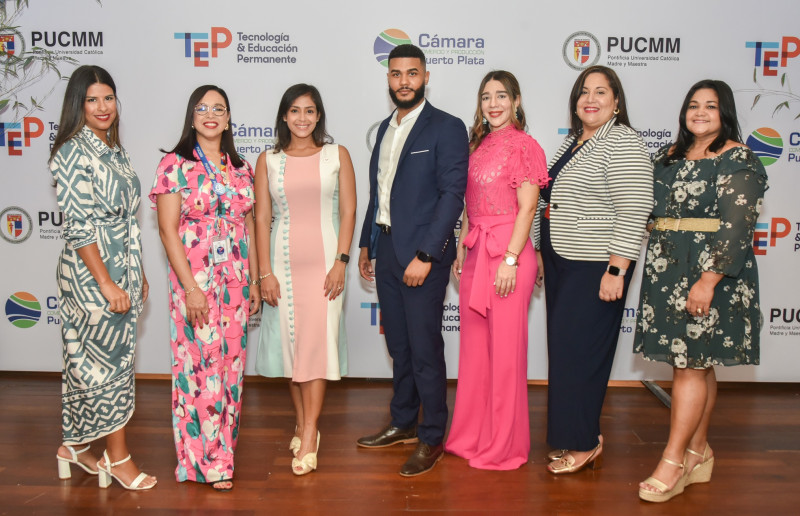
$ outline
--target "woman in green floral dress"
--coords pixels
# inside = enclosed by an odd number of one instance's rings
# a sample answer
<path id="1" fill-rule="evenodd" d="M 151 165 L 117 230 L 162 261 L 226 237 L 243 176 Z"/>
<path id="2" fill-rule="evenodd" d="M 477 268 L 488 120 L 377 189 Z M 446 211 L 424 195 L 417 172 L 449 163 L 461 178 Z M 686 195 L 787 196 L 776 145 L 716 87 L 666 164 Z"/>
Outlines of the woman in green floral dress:
<path id="1" fill-rule="evenodd" d="M 669 440 L 653 475 L 639 485 L 639 498 L 654 502 L 663 502 L 682 492 L 686 485 L 710 481 L 714 460 L 707 438 L 710 417 L 716 398 L 715 365 L 759 364 L 759 334 L 762 322 L 759 301 L 757 266 L 752 245 L 754 228 L 760 211 L 767 180 L 765 169 L 753 152 L 742 144 L 732 91 L 723 81 L 704 80 L 694 85 L 686 96 L 679 119 L 680 129 L 677 142 L 656 154 L 654 172 L 654 225 L 647 251 L 634 347 L 645 359 L 666 362 L 673 367 L 672 410 Z"/>

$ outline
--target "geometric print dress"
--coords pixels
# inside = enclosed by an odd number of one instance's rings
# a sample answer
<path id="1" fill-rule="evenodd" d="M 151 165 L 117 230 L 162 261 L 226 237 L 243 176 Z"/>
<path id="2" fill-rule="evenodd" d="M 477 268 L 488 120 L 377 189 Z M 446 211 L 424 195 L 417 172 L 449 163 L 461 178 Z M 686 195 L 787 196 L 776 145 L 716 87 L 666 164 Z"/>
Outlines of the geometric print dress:
<path id="1" fill-rule="evenodd" d="M 668 144 L 655 155 L 653 217 L 720 219 L 720 228 L 715 232 L 652 230 L 648 243 L 633 351 L 642 354 L 646 360 L 665 362 L 676 368 L 704 369 L 716 365 L 728 366 L 759 363 L 760 337 L 762 318 L 759 301 L 758 271 L 753 249 L 753 235 L 767 185 L 767 175 L 763 165 L 749 148 L 740 146 L 732 148 L 716 157 L 697 160 L 682 160 L 666 164 Z M 706 270 L 724 275 L 716 286 L 708 315 L 699 317 L 686 311 L 686 302 L 690 289 Z"/>
<path id="2" fill-rule="evenodd" d="M 63 444 L 74 446 L 90 442 L 121 429 L 133 414 L 135 402 L 134 360 L 136 339 L 136 321 L 142 309 L 142 267 L 140 229 L 136 216 L 140 202 L 140 184 L 126 152 L 120 147 L 109 148 L 86 126 L 60 148 L 50 165 L 56 184 L 58 206 L 64 215 L 63 234 L 65 245 L 60 255 L 57 268 L 58 302 L 62 320 L 63 354 L 62 387 L 62 422 Z M 97 282 L 75 250 L 95 243 L 111 279 L 130 295 L 131 309 L 125 313 L 110 312 Z"/>
<path id="3" fill-rule="evenodd" d="M 224 193 L 216 195 L 206 169 L 195 153 L 193 161 L 170 152 L 159 163 L 150 196 L 154 209 L 159 194 L 179 193 L 181 197 L 178 231 L 194 280 L 207 299 L 209 323 L 194 327 L 186 321 L 185 289 L 169 263 L 169 296 L 173 431 L 178 463 L 175 473 L 177 480 L 209 483 L 233 479 L 235 450 L 238 438 L 245 366 L 249 312 L 249 235 L 244 220 L 254 203 L 253 172 L 249 162 L 237 169 L 226 159 L 229 180 Z M 215 264 L 212 255 L 212 241 L 223 235 L 227 236 L 230 251 L 226 261 Z M 212 170 L 219 175 L 215 165 L 209 160 Z"/>

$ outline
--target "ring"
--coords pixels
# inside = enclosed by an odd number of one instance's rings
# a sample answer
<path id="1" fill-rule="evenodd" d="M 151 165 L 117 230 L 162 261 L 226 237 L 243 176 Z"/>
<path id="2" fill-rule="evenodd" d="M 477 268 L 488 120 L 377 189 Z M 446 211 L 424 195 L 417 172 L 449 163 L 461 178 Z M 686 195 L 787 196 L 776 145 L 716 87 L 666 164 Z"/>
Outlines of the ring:
<path id="1" fill-rule="evenodd" d="M 696 311 L 698 315 L 699 314 L 702 314 L 702 309 L 698 307 Z"/>
<path id="2" fill-rule="evenodd" d="M 204 314 L 209 312 L 209 310 L 207 309 L 203 311 Z"/>

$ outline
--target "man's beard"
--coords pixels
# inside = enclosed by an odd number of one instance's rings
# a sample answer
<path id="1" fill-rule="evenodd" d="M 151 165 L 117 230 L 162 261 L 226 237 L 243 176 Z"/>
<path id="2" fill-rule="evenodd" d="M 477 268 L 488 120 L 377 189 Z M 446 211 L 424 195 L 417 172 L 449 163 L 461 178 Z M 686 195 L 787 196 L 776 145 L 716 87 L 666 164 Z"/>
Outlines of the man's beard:
<path id="1" fill-rule="evenodd" d="M 396 95 L 395 91 L 389 88 L 389 93 L 392 100 L 397 107 L 401 109 L 408 109 L 412 108 L 420 102 L 424 98 L 425 94 L 425 84 L 423 83 L 418 89 L 414 90 L 414 95 L 412 99 L 407 101 L 399 100 Z"/>

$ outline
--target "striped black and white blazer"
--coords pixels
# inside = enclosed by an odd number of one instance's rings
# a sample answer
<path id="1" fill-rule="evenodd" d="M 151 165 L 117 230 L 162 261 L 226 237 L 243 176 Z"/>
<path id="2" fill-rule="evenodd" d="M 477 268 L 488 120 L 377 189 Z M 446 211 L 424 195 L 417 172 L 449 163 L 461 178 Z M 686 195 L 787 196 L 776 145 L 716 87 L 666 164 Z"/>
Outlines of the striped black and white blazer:
<path id="1" fill-rule="evenodd" d="M 623 125 L 614 125 L 616 118 L 612 118 L 576 151 L 576 155 L 565 165 L 552 185 L 550 208 L 551 243 L 556 253 L 567 259 L 589 261 L 607 261 L 612 254 L 635 261 L 639 258 L 646 223 L 653 206 L 653 168 L 647 151 L 641 139 L 633 129 Z M 550 162 L 551 167 L 574 142 L 575 136 L 568 136 Z M 547 205 L 541 198 L 534 227 L 536 243 L 538 243 L 539 219 Z"/>

